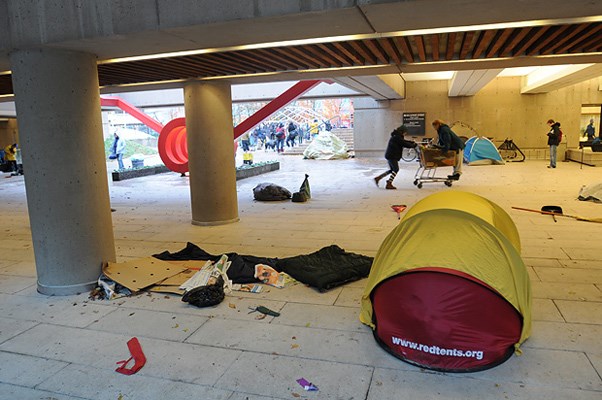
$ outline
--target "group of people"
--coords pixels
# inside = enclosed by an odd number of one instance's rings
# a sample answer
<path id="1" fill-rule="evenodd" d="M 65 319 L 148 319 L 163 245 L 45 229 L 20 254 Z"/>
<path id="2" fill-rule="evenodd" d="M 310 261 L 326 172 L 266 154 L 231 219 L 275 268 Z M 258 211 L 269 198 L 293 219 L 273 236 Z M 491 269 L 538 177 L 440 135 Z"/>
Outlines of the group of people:
<path id="1" fill-rule="evenodd" d="M 293 147 L 302 143 L 305 136 L 302 128 L 291 121 L 287 126 L 283 122 L 277 123 L 262 124 L 258 126 L 251 132 L 245 132 L 241 137 L 241 145 L 244 152 L 263 147 L 266 151 L 270 149 L 279 153 L 284 151 L 284 146 Z"/>
<path id="2" fill-rule="evenodd" d="M 404 148 L 413 148 L 417 147 L 417 142 L 406 140 L 404 136 L 408 131 L 406 125 L 402 125 L 391 132 L 385 153 L 385 158 L 387 161 L 389 169 L 373 179 L 378 187 L 380 181 L 389 175 L 385 188 L 393 190 L 397 188 L 392 184 L 399 170 L 399 163 Z M 454 133 L 448 125 L 441 120 L 437 119 L 431 123 L 438 135 L 438 142 L 435 146 L 440 149 L 443 153 L 454 152 L 454 162 L 453 173 L 446 178 L 451 180 L 459 180 L 462 173 L 463 153 L 465 146 L 464 141 Z"/>
<path id="3" fill-rule="evenodd" d="M 313 140 L 319 133 L 322 126 L 328 131 L 332 130 L 332 126 L 329 121 L 320 123 L 315 118 L 311 123 L 297 124 L 291 121 L 287 124 L 283 122 L 278 122 L 264 123 L 259 125 L 252 131 L 246 132 L 240 136 L 240 144 L 244 152 L 262 148 L 269 150 L 273 150 L 279 153 L 284 152 L 285 147 L 290 148 L 300 145 L 305 141 Z"/>
<path id="4" fill-rule="evenodd" d="M 388 176 L 385 189 L 396 189 L 393 182 L 399 170 L 399 163 L 404 148 L 415 148 L 417 143 L 405 139 L 403 134 L 407 133 L 407 129 L 403 124 L 392 132 L 386 148 L 385 155 L 389 168 L 387 171 L 374 178 L 373 178 L 377 186 L 381 180 Z M 441 120 L 437 119 L 431 123 L 438 135 L 438 144 L 434 145 L 444 153 L 451 151 L 455 153 L 454 165 L 452 174 L 446 177 L 451 180 L 459 180 L 462 172 L 464 141 L 452 131 L 450 127 Z M 547 168 L 556 168 L 557 164 L 557 153 L 558 145 L 561 143 L 563 134 L 560 128 L 561 124 L 553 119 L 550 119 L 546 122 L 550 129 L 547 133 L 550 156 L 550 162 Z M 595 140 L 595 130 L 593 118 L 585 130 L 588 140 Z"/>

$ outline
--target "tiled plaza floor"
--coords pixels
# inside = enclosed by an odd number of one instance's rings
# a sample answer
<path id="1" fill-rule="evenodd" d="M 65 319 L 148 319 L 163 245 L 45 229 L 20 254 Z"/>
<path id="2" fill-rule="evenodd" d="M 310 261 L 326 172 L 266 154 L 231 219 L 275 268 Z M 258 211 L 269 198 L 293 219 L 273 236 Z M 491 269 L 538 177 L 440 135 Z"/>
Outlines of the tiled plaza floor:
<path id="1" fill-rule="evenodd" d="M 109 301 L 87 301 L 87 296 L 49 297 L 36 293 L 35 266 L 22 177 L 0 180 L 0 399 L 228 399 L 232 400 L 295 399 L 602 399 L 602 224 L 550 217 L 510 209 L 514 206 L 538 209 L 543 205 L 561 205 L 566 214 L 602 217 L 602 205 L 576 200 L 581 185 L 602 181 L 602 168 L 581 167 L 575 163 L 560 163 L 556 170 L 547 169 L 544 160 L 493 166 L 465 167 L 463 178 L 450 189 L 439 183 L 417 188 L 411 183 L 418 163 L 403 163 L 394 191 L 377 188 L 371 178 L 385 169 L 384 159 L 354 159 L 335 161 L 319 161 L 259 152 L 255 158 L 280 158 L 281 170 L 237 182 L 240 222 L 224 226 L 202 227 L 191 225 L 188 179 L 170 173 L 109 184 L 118 261 L 181 249 L 188 240 L 213 253 L 231 251 L 262 256 L 281 257 L 311 252 L 334 243 L 348 251 L 374 256 L 381 242 L 398 221 L 391 204 L 412 204 L 432 192 L 462 190 L 477 193 L 497 203 L 511 215 L 520 232 L 524 260 L 530 272 L 534 301 L 532 337 L 523 345 L 523 356 L 514 356 L 498 367 L 469 375 L 436 373 L 411 366 L 389 355 L 376 344 L 369 329 L 358 321 L 359 301 L 365 281 L 356 282 L 322 293 L 301 285 L 254 294 L 235 293 L 215 308 L 198 309 L 181 302 L 178 297 L 155 294 Z M 263 203 L 253 201 L 252 188 L 260 182 L 272 182 L 296 191 L 308 172 L 313 198 L 305 204 L 287 202 Z M 138 336 L 148 360 L 146 366 L 133 377 L 115 373 L 115 362 L 128 357 L 126 341 Z M 260 304 L 281 312 L 281 317 L 258 320 L 246 308 Z M 319 386 L 319 392 L 306 392 L 294 381 L 302 376 Z"/>

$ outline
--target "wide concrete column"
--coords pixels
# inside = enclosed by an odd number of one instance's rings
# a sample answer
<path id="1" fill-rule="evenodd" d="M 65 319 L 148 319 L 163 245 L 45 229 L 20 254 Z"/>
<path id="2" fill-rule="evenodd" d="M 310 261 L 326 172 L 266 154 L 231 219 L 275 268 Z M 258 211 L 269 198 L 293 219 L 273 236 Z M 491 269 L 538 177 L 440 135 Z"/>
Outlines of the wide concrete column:
<path id="1" fill-rule="evenodd" d="M 102 262 L 116 260 L 109 199 L 107 173 L 103 142 L 98 79 L 95 55 L 52 49 L 17 50 L 10 57 L 25 176 L 25 183 L 38 280 L 38 292 L 51 295 L 64 295 L 87 291 L 94 285 L 100 274 Z"/>
<path id="2" fill-rule="evenodd" d="M 236 187 L 236 177 L 233 141 L 233 125 L 232 114 L 231 85 L 226 82 L 190 82 L 184 85 L 184 95 L 189 166 L 192 216 L 192 224 L 199 225 L 217 225 L 230 223 L 238 221 L 238 207 Z"/>

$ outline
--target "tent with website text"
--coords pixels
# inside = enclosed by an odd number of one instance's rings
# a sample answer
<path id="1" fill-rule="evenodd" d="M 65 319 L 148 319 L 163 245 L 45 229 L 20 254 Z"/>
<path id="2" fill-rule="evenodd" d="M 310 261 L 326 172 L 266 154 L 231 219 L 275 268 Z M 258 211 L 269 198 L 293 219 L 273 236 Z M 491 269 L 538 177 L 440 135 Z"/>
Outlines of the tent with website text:
<path id="1" fill-rule="evenodd" d="M 487 369 L 504 362 L 531 333 L 531 296 L 529 278 L 520 255 L 520 241 L 516 227 L 506 212 L 489 200 L 471 193 L 450 191 L 431 195 L 416 203 L 383 242 L 375 258 L 362 299 L 360 320 L 373 328 L 375 339 L 386 350 L 405 361 L 425 368 L 455 372 L 467 372 Z"/>

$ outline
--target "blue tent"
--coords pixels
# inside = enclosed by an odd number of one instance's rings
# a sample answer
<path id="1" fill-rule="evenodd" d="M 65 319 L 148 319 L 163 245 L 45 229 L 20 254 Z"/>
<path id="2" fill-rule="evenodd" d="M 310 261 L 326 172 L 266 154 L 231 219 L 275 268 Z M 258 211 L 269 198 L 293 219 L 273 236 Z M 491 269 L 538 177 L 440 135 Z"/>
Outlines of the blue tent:
<path id="1" fill-rule="evenodd" d="M 494 144 L 486 137 L 481 137 L 473 136 L 465 142 L 466 146 L 464 150 L 464 162 L 470 165 L 476 165 L 503 164 L 505 163 Z"/>

